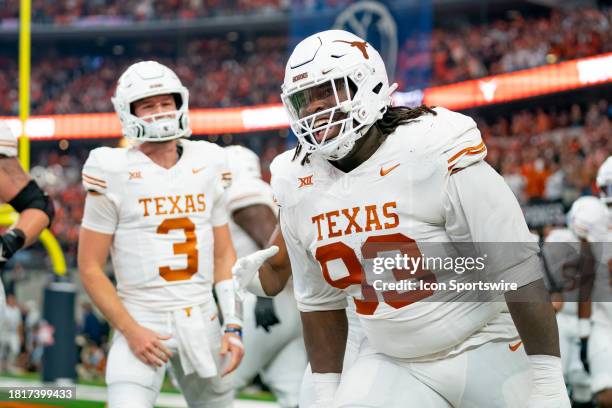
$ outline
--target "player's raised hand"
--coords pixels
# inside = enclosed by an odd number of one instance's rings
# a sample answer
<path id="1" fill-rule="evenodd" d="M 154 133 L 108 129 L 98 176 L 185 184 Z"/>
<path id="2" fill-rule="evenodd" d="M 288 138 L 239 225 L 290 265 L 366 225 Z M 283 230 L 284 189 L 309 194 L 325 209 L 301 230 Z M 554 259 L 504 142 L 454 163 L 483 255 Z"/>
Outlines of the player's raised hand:
<path id="1" fill-rule="evenodd" d="M 141 325 L 136 324 L 123 333 L 127 340 L 131 351 L 144 363 L 153 366 L 160 367 L 167 363 L 172 353 L 161 341 L 168 340 L 171 336 L 165 335 L 161 335 Z"/>
<path id="2" fill-rule="evenodd" d="M 251 282 L 264 262 L 269 258 L 277 254 L 279 250 L 279 246 L 273 245 L 272 247 L 257 251 L 247 256 L 238 259 L 232 268 L 232 273 L 235 283 L 237 293 L 240 298 L 244 300 L 244 295 L 250 282 Z"/>
<path id="3" fill-rule="evenodd" d="M 230 362 L 222 374 L 224 376 L 230 373 L 236 369 L 239 365 L 243 357 L 244 353 L 244 347 L 242 342 L 241 337 L 234 333 L 227 332 L 223 335 L 220 354 L 224 358 L 228 353 L 232 356 Z"/>

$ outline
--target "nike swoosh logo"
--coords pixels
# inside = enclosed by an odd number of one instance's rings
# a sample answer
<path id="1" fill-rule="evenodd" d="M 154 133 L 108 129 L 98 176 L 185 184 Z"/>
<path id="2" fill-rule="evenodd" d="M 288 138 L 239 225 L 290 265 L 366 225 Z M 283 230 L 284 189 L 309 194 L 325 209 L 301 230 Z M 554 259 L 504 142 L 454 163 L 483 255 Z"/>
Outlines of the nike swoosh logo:
<path id="1" fill-rule="evenodd" d="M 522 342 L 523 341 L 520 341 L 513 345 L 511 344 L 509 344 L 509 349 L 513 352 L 514 352 L 521 346 Z"/>
<path id="2" fill-rule="evenodd" d="M 322 74 L 325 75 L 332 71 L 333 70 L 335 69 L 333 68 L 326 70 L 322 70 Z"/>
<path id="3" fill-rule="evenodd" d="M 206 166 L 203 166 L 199 168 L 192 168 L 192 173 L 195 174 L 196 174 L 203 170 Z"/>
<path id="4" fill-rule="evenodd" d="M 383 177 L 385 176 L 396 168 L 401 164 L 399 163 L 387 169 L 383 169 L 381 166 L 380 172 L 380 176 Z"/>

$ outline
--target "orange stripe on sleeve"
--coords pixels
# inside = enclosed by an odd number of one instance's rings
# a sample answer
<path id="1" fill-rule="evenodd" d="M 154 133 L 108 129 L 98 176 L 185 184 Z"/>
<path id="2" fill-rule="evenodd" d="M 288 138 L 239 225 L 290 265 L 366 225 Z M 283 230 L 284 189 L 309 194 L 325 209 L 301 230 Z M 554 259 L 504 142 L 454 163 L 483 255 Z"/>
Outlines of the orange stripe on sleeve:
<path id="1" fill-rule="evenodd" d="M 468 147 L 461 150 L 450 158 L 447 162 L 450 163 L 452 162 L 464 154 L 464 153 L 485 148 L 484 141 L 481 142 L 481 143 L 475 146 Z"/>
<path id="2" fill-rule="evenodd" d="M 82 173 L 82 176 L 101 183 L 106 183 L 106 181 L 102 179 L 97 178 L 84 173 Z"/>

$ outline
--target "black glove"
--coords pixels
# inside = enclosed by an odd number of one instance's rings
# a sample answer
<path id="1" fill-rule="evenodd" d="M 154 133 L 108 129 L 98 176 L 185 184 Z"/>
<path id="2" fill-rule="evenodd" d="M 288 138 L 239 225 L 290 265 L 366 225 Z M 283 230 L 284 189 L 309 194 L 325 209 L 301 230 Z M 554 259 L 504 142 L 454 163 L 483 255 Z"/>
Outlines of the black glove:
<path id="1" fill-rule="evenodd" d="M 580 338 L 580 358 L 586 372 L 590 374 L 590 369 L 588 361 L 588 337 L 584 338 Z"/>
<path id="2" fill-rule="evenodd" d="M 266 332 L 270 331 L 270 327 L 280 322 L 275 312 L 274 302 L 273 304 L 273 298 L 257 297 L 257 301 L 255 307 L 255 317 L 256 327 L 263 327 Z"/>
<path id="3" fill-rule="evenodd" d="M 16 229 L 11 229 L 4 234 L 0 236 L 0 268 L 4 267 L 4 264 L 25 244 L 25 235 L 22 230 Z"/>

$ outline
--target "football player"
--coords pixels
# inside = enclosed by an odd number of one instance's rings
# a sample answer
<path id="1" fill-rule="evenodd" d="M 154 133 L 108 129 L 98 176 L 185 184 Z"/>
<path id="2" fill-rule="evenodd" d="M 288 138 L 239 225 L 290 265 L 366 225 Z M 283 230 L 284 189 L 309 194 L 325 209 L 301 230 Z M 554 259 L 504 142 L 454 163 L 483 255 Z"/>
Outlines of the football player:
<path id="1" fill-rule="evenodd" d="M 564 376 L 569 387 L 575 404 L 589 404 L 591 400 L 590 382 L 586 349 L 587 341 L 591 332 L 591 299 L 597 265 L 601 262 L 602 248 L 601 243 L 606 239 L 607 229 L 607 211 L 596 197 L 582 197 L 574 202 L 567 216 L 568 228 L 553 229 L 546 238 L 543 253 L 559 296 L 557 319 L 559 329 L 560 347 Z"/>
<path id="2" fill-rule="evenodd" d="M 599 169 L 596 180 L 600 193 L 601 200 L 608 209 L 607 234 L 603 247 L 603 258 L 596 273 L 593 298 L 596 300 L 593 304 L 592 317 L 593 325 L 588 348 L 589 363 L 591 374 L 591 388 L 594 394 L 598 407 L 612 408 L 612 305 L 611 301 L 612 296 L 612 161 L 612 156 L 609 156 Z"/>
<path id="3" fill-rule="evenodd" d="M 52 222 L 54 214 L 53 202 L 48 196 L 27 173 L 25 173 L 17 158 L 18 142 L 5 121 L 0 120 L 0 201 L 10 204 L 20 215 L 16 224 L 10 229 L 0 236 L 0 271 L 6 263 L 20 248 L 32 244 L 41 232 Z M 0 278 L 0 326 L 1 328 L 5 307 L 5 297 L 3 285 Z"/>
<path id="4" fill-rule="evenodd" d="M 472 118 L 444 109 L 391 107 L 391 94 L 396 86 L 390 86 L 380 54 L 364 40 L 346 31 L 330 30 L 310 36 L 297 45 L 287 64 L 281 97 L 300 143 L 298 149 L 281 154 L 272 162 L 272 187 L 280 209 L 280 225 L 291 262 L 295 293 L 302 320 L 305 342 L 312 368 L 316 407 L 396 407 L 417 406 L 440 407 L 485 406 L 570 407 L 562 373 L 555 316 L 542 281 L 537 248 L 530 235 L 516 199 L 501 177 L 485 162 L 486 148 Z M 473 296 L 464 292 L 453 301 L 437 301 L 439 293 L 428 290 L 413 290 L 406 293 L 374 288 L 366 276 L 373 260 L 391 251 L 416 257 L 453 255 L 454 245 L 423 245 L 427 243 L 451 241 L 489 248 L 484 242 L 522 242 L 518 250 L 491 252 L 487 269 L 516 284 L 519 289 L 505 293 L 505 302 L 462 301 Z M 352 296 L 365 335 L 356 362 L 345 372 L 341 371 L 347 336 L 346 296 Z M 419 282 L 436 282 L 438 269 L 418 268 L 407 277 Z M 402 278 L 402 271 L 386 270 L 387 278 Z M 529 303 L 516 300 L 537 299 Z"/>
<path id="5" fill-rule="evenodd" d="M 237 390 L 251 383 L 258 373 L 275 395 L 280 406 L 286 408 L 297 407 L 300 386 L 306 363 L 306 357 L 301 330 L 300 319 L 290 283 L 273 299 L 266 297 L 258 297 L 249 293 L 244 296 L 243 300 L 245 356 L 234 377 Z M 243 146 L 228 146 L 226 150 L 230 159 L 230 170 L 232 174 L 232 185 L 228 190 L 228 207 L 231 215 L 230 228 L 233 242 L 239 257 L 247 256 L 266 246 L 277 224 L 277 209 L 274 203 L 270 186 L 262 180 L 259 159 L 255 153 Z"/>
<path id="6" fill-rule="evenodd" d="M 135 143 L 129 148 L 99 148 L 92 150 L 82 172 L 83 184 L 88 191 L 79 241 L 78 263 L 82 281 L 90 297 L 116 330 L 109 353 L 106 371 L 110 407 L 153 407 L 162 383 L 167 362 L 171 363 L 173 372 L 190 407 L 212 406 L 230 407 L 233 400 L 233 384 L 228 374 L 237 367 L 242 357 L 241 320 L 237 308 L 231 270 L 236 257 L 229 231 L 225 190 L 231 179 L 224 150 L 213 143 L 186 141 L 191 132 L 188 121 L 188 92 L 172 70 L 154 61 L 144 61 L 130 66 L 119 79 L 113 104 L 121 122 L 124 136 Z M 117 283 L 116 290 L 103 271 L 110 250 Z M 224 323 L 221 328 L 212 292 L 214 286 Z"/>

